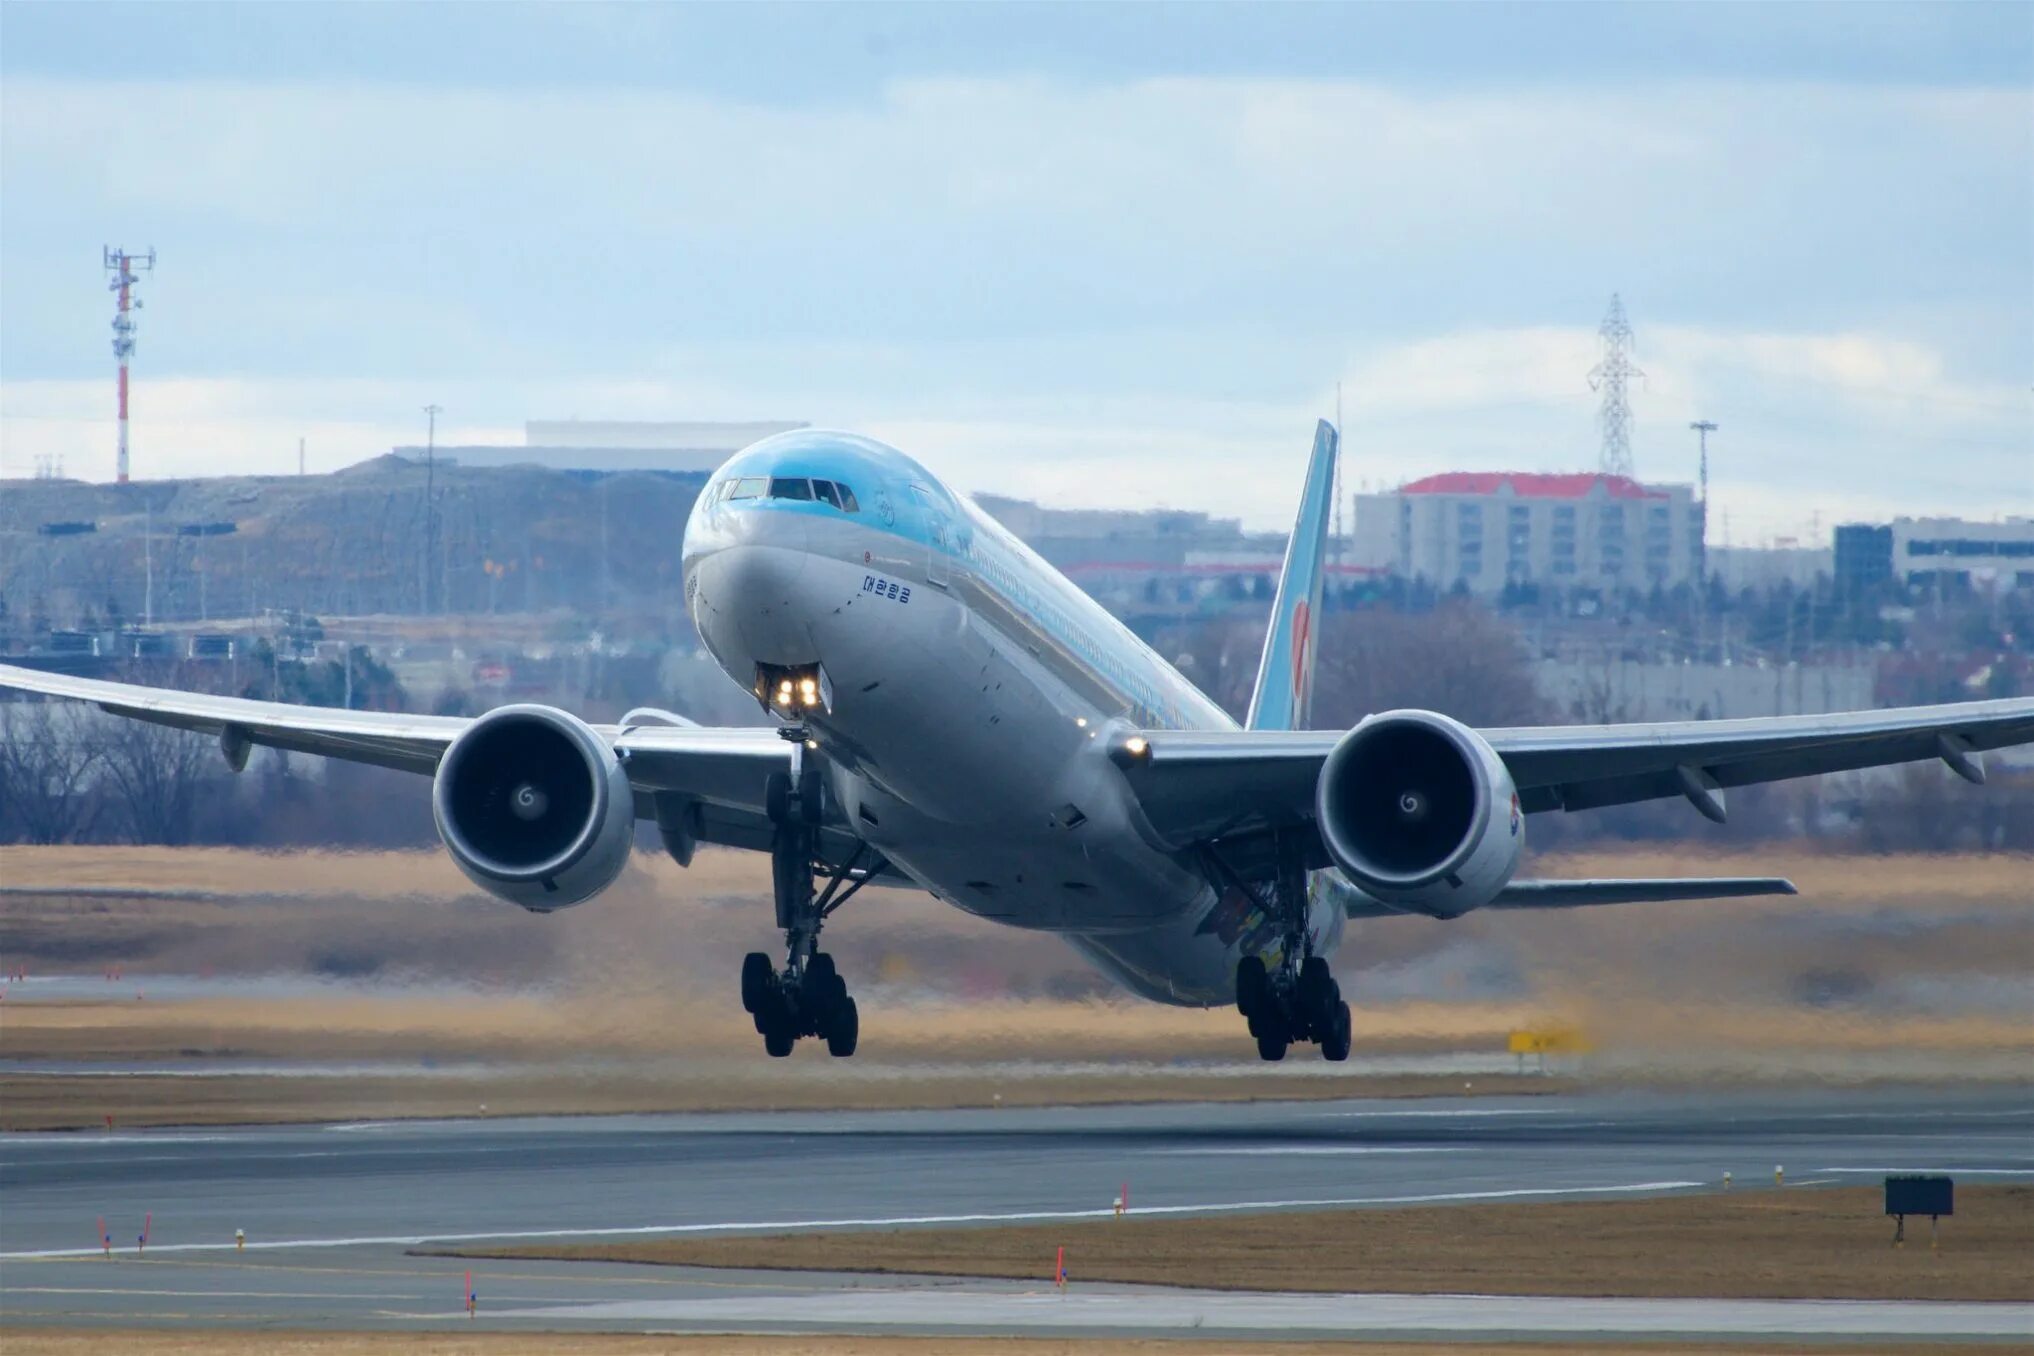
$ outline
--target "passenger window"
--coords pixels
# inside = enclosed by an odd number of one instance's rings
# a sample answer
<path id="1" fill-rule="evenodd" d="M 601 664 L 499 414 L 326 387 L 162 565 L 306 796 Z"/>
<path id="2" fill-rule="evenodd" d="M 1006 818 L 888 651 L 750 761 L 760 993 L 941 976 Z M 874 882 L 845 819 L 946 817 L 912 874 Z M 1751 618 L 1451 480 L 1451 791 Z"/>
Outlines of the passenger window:
<path id="1" fill-rule="evenodd" d="M 767 482 L 763 477 L 746 477 L 733 482 L 733 487 L 728 497 L 732 499 L 749 499 L 763 497 Z"/>
<path id="2" fill-rule="evenodd" d="M 779 478 L 771 478 L 768 497 L 789 500 L 809 501 L 813 498 L 811 483 L 803 478 Z"/>
<path id="3" fill-rule="evenodd" d="M 857 501 L 850 487 L 843 483 L 838 483 L 836 487 L 841 508 L 847 513 L 857 513 L 859 510 Z"/>
<path id="4" fill-rule="evenodd" d="M 834 483 L 826 480 L 814 480 L 812 484 L 816 499 L 837 508 L 841 507 L 839 498 Z"/>

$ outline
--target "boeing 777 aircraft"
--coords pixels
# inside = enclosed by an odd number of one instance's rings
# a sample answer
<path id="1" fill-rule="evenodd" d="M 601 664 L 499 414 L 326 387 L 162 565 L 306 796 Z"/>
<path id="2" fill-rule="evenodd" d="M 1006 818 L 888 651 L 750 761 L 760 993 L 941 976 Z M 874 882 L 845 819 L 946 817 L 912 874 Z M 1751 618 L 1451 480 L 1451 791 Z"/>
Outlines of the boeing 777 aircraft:
<path id="1" fill-rule="evenodd" d="M 741 999 L 773 1057 L 814 1035 L 841 1057 L 857 1047 L 858 1009 L 820 938 L 822 927 L 869 881 L 918 888 L 985 919 L 1058 933 L 1143 997 L 1183 1005 L 1237 1004 L 1266 1060 L 1305 1040 L 1336 1061 L 1350 1052 L 1350 1012 L 1328 967 L 1349 918 L 1794 893 L 1785 879 L 1517 880 L 1529 816 L 1676 796 L 1719 821 L 1731 786 L 1931 758 L 1980 783 L 1983 751 L 2034 740 L 2034 699 L 1773 719 L 1478 730 L 1431 710 L 1378 712 L 1346 732 L 1306 729 L 1338 433 L 1320 424 L 1247 716 L 1241 727 L 1107 612 L 968 500 L 903 453 L 863 437 L 803 429 L 758 442 L 726 462 L 700 493 L 682 542 L 686 606 L 714 660 L 774 718 L 774 728 L 706 728 L 665 712 L 634 711 L 617 726 L 592 726 L 560 708 L 515 704 L 469 719 L 319 709 L 80 679 L 0 665 L 0 687 L 90 701 L 115 714 L 213 734 L 236 770 L 255 743 L 432 775 L 435 824 L 454 862 L 481 888 L 537 912 L 567 907 L 601 892 L 624 867 L 637 818 L 653 818 L 672 857 L 687 864 L 701 842 L 768 852 L 784 964 L 755 951 L 741 969 Z"/>

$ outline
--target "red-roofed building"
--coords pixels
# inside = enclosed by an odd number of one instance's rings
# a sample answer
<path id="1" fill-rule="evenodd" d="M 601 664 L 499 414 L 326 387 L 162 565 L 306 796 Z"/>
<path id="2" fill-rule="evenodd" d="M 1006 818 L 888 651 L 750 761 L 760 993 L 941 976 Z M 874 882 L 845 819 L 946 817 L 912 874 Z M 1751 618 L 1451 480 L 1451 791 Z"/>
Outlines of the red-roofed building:
<path id="1" fill-rule="evenodd" d="M 1623 476 L 1592 473 L 1450 472 L 1420 478 L 1390 492 L 1358 495 L 1355 508 L 1354 561 L 1449 589 L 1459 580 L 1475 592 L 1495 595 L 1509 582 L 1607 590 L 1672 586 L 1695 579 L 1700 567 L 1704 512 L 1689 485 L 1645 485 Z"/>

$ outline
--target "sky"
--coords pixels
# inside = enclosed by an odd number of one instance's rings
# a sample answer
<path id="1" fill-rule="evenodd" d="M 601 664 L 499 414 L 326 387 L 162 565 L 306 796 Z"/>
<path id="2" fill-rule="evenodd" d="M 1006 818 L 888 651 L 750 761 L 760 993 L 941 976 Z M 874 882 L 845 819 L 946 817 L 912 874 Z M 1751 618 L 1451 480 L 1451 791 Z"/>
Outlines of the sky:
<path id="1" fill-rule="evenodd" d="M 1597 464 L 1596 327 L 1616 291 L 1636 331 L 1633 454 L 1641 479 L 1693 480 L 1696 418 L 1712 420 L 1713 536 L 1743 543 L 1825 535 L 1834 522 L 1907 513 L 2034 514 L 2034 4 L 1234 5 L 67 4 L 0 3 L 0 476 L 29 474 L 44 455 L 87 480 L 113 475 L 114 380 L 102 245 L 158 251 L 139 322 L 131 424 L 136 477 L 268 472 L 333 469 L 420 439 L 432 403 L 442 442 L 520 441 L 526 418 L 803 419 L 896 442 L 957 486 L 1075 506 L 1161 503 L 1283 528 L 1297 496 L 1314 419 L 1344 411 L 1346 488 L 1380 487 L 1446 469 L 1588 470 Z"/>

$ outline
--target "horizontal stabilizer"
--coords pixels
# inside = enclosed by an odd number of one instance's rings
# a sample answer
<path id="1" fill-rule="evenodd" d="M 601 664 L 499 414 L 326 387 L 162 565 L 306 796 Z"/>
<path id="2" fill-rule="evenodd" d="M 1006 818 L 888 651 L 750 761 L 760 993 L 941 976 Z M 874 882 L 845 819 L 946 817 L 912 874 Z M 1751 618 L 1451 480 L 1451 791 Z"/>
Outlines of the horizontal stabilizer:
<path id="1" fill-rule="evenodd" d="M 1509 883 L 1487 909 L 1555 909 L 1607 904 L 1683 901 L 1797 894 L 1796 886 L 1783 877 L 1719 877 L 1556 880 L 1525 880 Z M 1352 890 L 1345 907 L 1350 918 L 1400 917 L 1405 912 L 1370 900 Z"/>
<path id="2" fill-rule="evenodd" d="M 1719 877 L 1715 878 L 1660 878 L 1573 880 L 1526 880 L 1511 882 L 1488 907 L 1522 909 L 1576 907 L 1601 904 L 1679 901 L 1798 894 L 1789 879 L 1772 877 Z"/>

